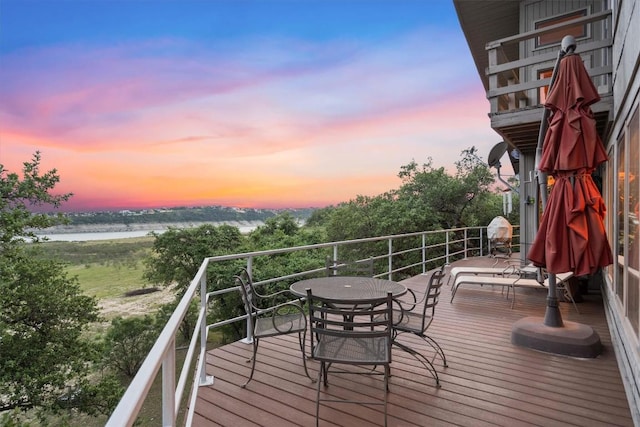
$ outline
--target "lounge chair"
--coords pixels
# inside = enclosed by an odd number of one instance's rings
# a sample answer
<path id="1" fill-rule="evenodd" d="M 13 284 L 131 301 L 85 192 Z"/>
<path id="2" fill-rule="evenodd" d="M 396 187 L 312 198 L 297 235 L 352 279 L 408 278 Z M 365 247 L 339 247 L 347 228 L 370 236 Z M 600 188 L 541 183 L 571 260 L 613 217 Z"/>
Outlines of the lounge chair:
<path id="1" fill-rule="evenodd" d="M 467 275 L 498 276 L 502 276 L 513 273 L 513 269 L 509 266 L 501 267 L 493 267 L 461 266 L 459 267 L 452 267 L 449 273 L 447 281 L 447 285 L 451 284 L 451 280 L 455 281 L 459 275 Z"/>
<path id="2" fill-rule="evenodd" d="M 457 275 L 452 289 L 451 304 L 460 285 L 490 285 L 506 287 L 508 292 L 513 288 L 513 297 L 511 307 L 515 305 L 515 288 L 525 288 L 548 289 L 549 284 L 547 276 L 542 284 L 535 279 L 521 276 L 507 276 L 497 277 L 470 275 Z M 572 272 L 556 274 L 556 283 L 560 288 L 564 287 L 564 283 L 574 276 Z M 577 312 L 579 313 L 578 309 L 573 298 L 571 298 Z"/>

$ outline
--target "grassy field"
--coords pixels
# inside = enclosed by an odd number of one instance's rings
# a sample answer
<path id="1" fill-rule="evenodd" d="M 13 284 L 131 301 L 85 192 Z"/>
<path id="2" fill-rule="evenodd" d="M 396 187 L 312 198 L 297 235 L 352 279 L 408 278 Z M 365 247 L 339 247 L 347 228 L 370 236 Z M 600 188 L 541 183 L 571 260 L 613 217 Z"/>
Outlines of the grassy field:
<path id="1" fill-rule="evenodd" d="M 117 316 L 143 315 L 152 311 L 160 305 L 170 301 L 173 297 L 171 290 L 161 289 L 157 292 L 134 296 L 127 296 L 128 292 L 155 287 L 144 279 L 144 259 L 150 256 L 154 237 L 140 237 L 136 238 L 80 242 L 45 242 L 40 245 L 46 257 L 50 257 L 67 263 L 67 270 L 71 276 L 76 276 L 84 293 L 97 299 L 105 322 L 95 326 L 94 332 L 104 331 L 112 319 Z"/>
<path id="2" fill-rule="evenodd" d="M 133 266 L 119 266 L 98 264 L 82 265 L 73 265 L 68 268 L 68 272 L 72 275 L 77 276 L 82 290 L 87 294 L 102 299 L 123 296 L 126 292 L 148 286 L 143 279 L 143 267 L 139 261 Z"/>
<path id="3" fill-rule="evenodd" d="M 153 237 L 142 237 L 138 238 L 83 242 L 45 242 L 41 246 L 47 256 L 66 262 L 69 266 L 68 270 L 71 275 L 78 277 L 81 288 L 86 294 L 100 299 L 121 297 L 128 291 L 152 286 L 143 279 L 144 268 L 143 259 L 151 254 L 151 250 L 153 243 Z"/>
<path id="4" fill-rule="evenodd" d="M 144 279 L 144 258 L 150 255 L 153 242 L 153 237 L 137 238 L 83 242 L 46 242 L 41 245 L 46 257 L 51 257 L 66 262 L 68 266 L 67 270 L 71 276 L 77 276 L 81 289 L 88 295 L 95 297 L 98 301 L 104 321 L 91 329 L 94 334 L 105 331 L 114 316 L 142 315 L 153 312 L 160 304 L 170 301 L 173 297 L 172 291 L 162 290 L 148 294 L 133 296 L 126 296 L 127 292 L 153 286 Z M 161 418 L 161 379 L 157 378 L 143 407 L 136 425 L 143 426 L 158 426 Z M 70 421 L 72 426 L 93 427 L 103 426 L 106 421 L 106 416 L 97 417 L 79 416 Z M 177 357 L 180 367 L 184 356 L 184 351 L 177 351 Z"/>

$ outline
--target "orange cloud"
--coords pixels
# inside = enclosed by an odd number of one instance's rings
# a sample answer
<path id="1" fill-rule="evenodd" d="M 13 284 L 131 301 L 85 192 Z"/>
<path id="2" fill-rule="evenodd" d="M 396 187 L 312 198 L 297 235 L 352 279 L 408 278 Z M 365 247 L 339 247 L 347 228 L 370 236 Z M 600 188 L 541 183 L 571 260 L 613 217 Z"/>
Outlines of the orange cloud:
<path id="1" fill-rule="evenodd" d="M 323 206 L 349 200 L 359 195 L 376 195 L 397 187 L 400 167 L 415 159 L 419 163 L 432 156 L 435 165 L 453 166 L 461 150 L 474 145 L 486 154 L 499 139 L 490 128 L 486 113 L 489 108 L 481 85 L 463 82 L 477 81 L 471 60 L 450 54 L 451 45 L 424 53 L 425 34 L 414 34 L 371 47 L 342 42 L 314 43 L 280 40 L 232 49 L 203 49 L 183 41 L 165 40 L 114 48 L 68 49 L 61 47 L 9 58 L 3 75 L 14 84 L 0 84 L 0 95 L 4 101 L 0 107 L 0 154 L 2 164 L 16 169 L 37 150 L 42 150 L 43 166 L 57 168 L 61 177 L 60 190 L 76 194 L 68 206 L 75 209 L 142 207 L 181 205 L 223 204 L 247 207 Z M 30 61 L 48 65 L 39 68 L 29 67 Z M 458 36 L 457 44 L 466 49 L 462 36 Z"/>

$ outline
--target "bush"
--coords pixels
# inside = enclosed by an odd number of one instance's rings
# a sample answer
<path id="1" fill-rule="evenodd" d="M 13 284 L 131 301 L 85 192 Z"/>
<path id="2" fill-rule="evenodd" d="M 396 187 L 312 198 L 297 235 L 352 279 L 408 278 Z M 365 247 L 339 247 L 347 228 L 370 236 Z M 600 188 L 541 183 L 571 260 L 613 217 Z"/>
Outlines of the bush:
<path id="1" fill-rule="evenodd" d="M 148 316 L 142 317 L 132 317 L 126 318 L 118 317 L 112 320 L 111 326 L 108 330 L 104 338 L 105 350 L 105 364 L 113 369 L 129 378 L 133 378 L 142 364 L 147 355 L 150 351 L 159 333 L 157 326 L 152 317 Z"/>

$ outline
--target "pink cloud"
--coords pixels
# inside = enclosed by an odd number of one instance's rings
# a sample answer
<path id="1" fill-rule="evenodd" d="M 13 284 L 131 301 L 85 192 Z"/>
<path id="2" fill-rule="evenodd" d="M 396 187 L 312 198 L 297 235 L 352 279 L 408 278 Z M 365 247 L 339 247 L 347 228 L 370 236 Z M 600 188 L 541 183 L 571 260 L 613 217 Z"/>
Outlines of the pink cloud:
<path id="1" fill-rule="evenodd" d="M 419 32 L 374 48 L 347 41 L 316 45 L 293 40 L 263 40 L 239 46 L 197 46 L 183 41 L 165 40 L 109 48 L 76 46 L 16 54 L 3 59 L 5 84 L 0 83 L 0 121 L 0 152 L 3 164 L 17 166 L 37 149 L 43 150 L 43 159 L 61 172 L 63 190 L 75 192 L 72 207 L 225 204 L 244 206 L 320 206 L 348 200 L 359 194 L 376 195 L 399 185 L 396 175 L 402 165 L 432 157 L 435 164 L 452 166 L 462 149 L 475 145 L 487 151 L 499 138 L 491 131 L 486 114 L 489 108 L 469 58 L 451 56 L 451 46 L 423 48 L 426 35 Z"/>

